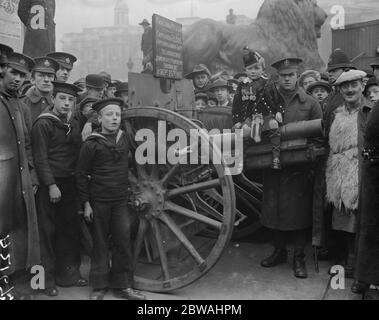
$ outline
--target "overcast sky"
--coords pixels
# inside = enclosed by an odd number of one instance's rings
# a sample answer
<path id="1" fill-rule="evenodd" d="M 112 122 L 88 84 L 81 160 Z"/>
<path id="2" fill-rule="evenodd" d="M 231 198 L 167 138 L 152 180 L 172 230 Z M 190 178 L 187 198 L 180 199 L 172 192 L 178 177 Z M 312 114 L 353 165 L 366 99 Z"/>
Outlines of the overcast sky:
<path id="1" fill-rule="evenodd" d="M 191 2 L 193 6 L 194 15 L 203 18 L 211 18 L 217 20 L 224 20 L 230 8 L 233 8 L 236 14 L 243 14 L 251 18 L 255 18 L 261 5 L 264 0 L 159 0 L 127 0 L 129 7 L 130 24 L 136 25 L 145 18 L 150 20 L 154 12 L 171 19 L 191 16 Z M 114 17 L 113 10 L 117 0 L 56 0 L 57 7 L 56 18 L 57 27 L 58 49 L 62 46 L 59 42 L 62 34 L 72 32 L 79 32 L 86 27 L 93 27 L 112 26 Z M 378 0 L 318 0 L 319 4 L 326 10 L 330 10 L 331 6 L 335 4 L 342 4 L 350 7 L 366 7 L 370 8 L 379 6 Z"/>
<path id="2" fill-rule="evenodd" d="M 57 8 L 56 17 L 58 41 L 63 33 L 75 32 L 79 32 L 85 27 L 94 27 L 109 26 L 113 25 L 113 10 L 117 0 L 56 0 Z M 128 0 L 129 10 L 130 24 L 136 25 L 145 18 L 151 20 L 153 13 L 159 14 L 171 19 L 191 16 L 191 0 Z M 212 18 L 218 20 L 224 20 L 227 15 L 230 8 L 234 9 L 236 14 L 243 14 L 251 18 L 255 18 L 263 0 L 192 0 L 194 9 L 194 15 L 203 18 Z"/>

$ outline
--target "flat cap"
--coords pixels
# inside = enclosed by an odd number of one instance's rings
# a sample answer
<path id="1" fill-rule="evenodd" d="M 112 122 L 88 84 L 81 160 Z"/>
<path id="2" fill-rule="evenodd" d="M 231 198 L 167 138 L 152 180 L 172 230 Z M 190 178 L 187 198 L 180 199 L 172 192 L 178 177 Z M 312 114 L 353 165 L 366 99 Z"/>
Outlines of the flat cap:
<path id="1" fill-rule="evenodd" d="M 88 74 L 86 78 L 86 86 L 90 88 L 99 89 L 103 89 L 105 84 L 103 76 L 102 76 L 98 74 Z"/>
<path id="2" fill-rule="evenodd" d="M 24 55 L 23 54 L 14 52 L 9 56 L 8 57 L 8 64 L 11 68 L 16 70 L 22 73 L 27 74 L 32 70 L 35 64 L 34 60 L 28 56 Z"/>
<path id="3" fill-rule="evenodd" d="M 341 75 L 337 80 L 335 84 L 336 85 L 340 85 L 347 82 L 351 82 L 357 80 L 361 80 L 368 75 L 363 71 L 359 70 L 348 70 L 350 71 L 346 71 L 343 73 Z"/>
<path id="4" fill-rule="evenodd" d="M 299 66 L 303 61 L 302 59 L 298 58 L 293 58 L 289 57 L 291 58 L 286 58 L 278 61 L 272 64 L 272 67 L 276 69 L 277 71 L 290 70 L 295 69 L 296 71 L 299 67 Z"/>
<path id="5" fill-rule="evenodd" d="M 110 105 L 116 105 L 120 107 L 121 109 L 124 104 L 124 102 L 122 99 L 116 98 L 112 98 L 103 100 L 97 102 L 92 105 L 92 109 L 99 113 L 101 110 Z"/>
<path id="6" fill-rule="evenodd" d="M 328 82 L 324 81 L 318 81 L 314 83 L 310 84 L 307 90 L 308 93 L 312 94 L 313 90 L 318 87 L 322 87 L 326 89 L 329 94 L 332 90 L 332 87 Z"/>
<path id="7" fill-rule="evenodd" d="M 186 79 L 194 79 L 195 75 L 200 74 L 206 74 L 210 77 L 211 77 L 211 73 L 207 67 L 203 64 L 200 64 L 195 66 L 193 71 L 185 76 Z"/>
<path id="8" fill-rule="evenodd" d="M 63 93 L 71 95 L 75 97 L 77 97 L 79 92 L 82 90 L 76 86 L 72 84 L 71 84 L 60 82 L 55 81 L 54 83 L 53 81 L 54 88 L 53 90 L 54 94 L 61 93 Z"/>
<path id="9" fill-rule="evenodd" d="M 8 55 L 9 56 L 13 53 L 13 49 L 10 47 L 4 44 L 1 44 L 0 42 L 0 63 L 2 64 L 7 63 L 8 59 Z"/>
<path id="10" fill-rule="evenodd" d="M 209 91 L 213 91 L 217 88 L 225 88 L 229 90 L 230 91 L 234 90 L 233 89 L 226 80 L 222 79 L 218 79 L 210 85 L 209 90 Z"/>
<path id="11" fill-rule="evenodd" d="M 69 70 L 72 70 L 73 68 L 74 63 L 78 60 L 77 59 L 74 55 L 64 52 L 53 52 L 55 53 L 50 53 L 46 55 L 56 60 L 60 65 L 60 66 Z"/>
<path id="12" fill-rule="evenodd" d="M 33 60 L 35 60 L 35 64 L 32 70 L 33 71 L 47 73 L 51 74 L 55 74 L 59 69 L 59 63 L 55 60 L 53 58 L 47 57 L 38 57 Z"/>
<path id="13" fill-rule="evenodd" d="M 99 101 L 99 99 L 90 97 L 85 98 L 81 103 L 80 101 L 79 108 L 81 111 L 86 105 L 91 104 L 91 108 L 93 105 L 93 104 Z"/>

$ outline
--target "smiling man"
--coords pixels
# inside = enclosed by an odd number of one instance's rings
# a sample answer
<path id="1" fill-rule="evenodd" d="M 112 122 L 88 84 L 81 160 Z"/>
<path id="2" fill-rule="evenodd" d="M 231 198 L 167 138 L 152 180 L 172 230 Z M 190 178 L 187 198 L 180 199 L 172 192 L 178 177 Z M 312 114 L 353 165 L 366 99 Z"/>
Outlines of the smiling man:
<path id="1" fill-rule="evenodd" d="M 53 109 L 40 115 L 33 126 L 32 135 L 34 148 L 33 153 L 40 184 L 36 199 L 39 225 L 42 264 L 46 272 L 46 287 L 43 293 L 50 297 L 58 295 L 57 285 L 64 287 L 79 287 L 87 285 L 87 281 L 82 278 L 79 271 L 80 263 L 80 223 L 76 198 L 75 168 L 80 145 L 80 130 L 69 123 L 68 117 L 74 107 L 79 88 L 70 84 L 54 82 L 53 101 Z"/>
<path id="2" fill-rule="evenodd" d="M 53 107 L 52 96 L 53 86 L 53 82 L 55 78 L 55 72 L 59 69 L 59 65 L 54 59 L 47 57 L 41 57 L 34 59 L 36 63 L 32 71 L 31 82 L 32 86 L 27 92 L 23 102 L 29 107 L 31 114 L 33 123 L 37 119 L 40 114 L 49 109 Z"/>

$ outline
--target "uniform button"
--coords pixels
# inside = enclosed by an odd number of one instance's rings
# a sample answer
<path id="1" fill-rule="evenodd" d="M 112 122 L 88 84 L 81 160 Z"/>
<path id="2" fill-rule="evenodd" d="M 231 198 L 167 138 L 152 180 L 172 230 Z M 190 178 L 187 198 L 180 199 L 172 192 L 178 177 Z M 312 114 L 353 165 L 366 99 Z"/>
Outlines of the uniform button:
<path id="1" fill-rule="evenodd" d="M 18 141 L 18 144 L 21 145 L 21 141 Z"/>
<path id="2" fill-rule="evenodd" d="M 21 165 L 20 170 L 23 171 L 23 167 Z"/>
<path id="3" fill-rule="evenodd" d="M 45 104 L 45 101 L 42 101 L 43 104 Z"/>
<path id="4" fill-rule="evenodd" d="M 14 122 L 15 119 L 16 118 L 12 116 L 11 118 Z"/>
<path id="5" fill-rule="evenodd" d="M 26 192 L 24 191 L 21 192 L 23 193 L 21 194 L 26 195 Z"/>

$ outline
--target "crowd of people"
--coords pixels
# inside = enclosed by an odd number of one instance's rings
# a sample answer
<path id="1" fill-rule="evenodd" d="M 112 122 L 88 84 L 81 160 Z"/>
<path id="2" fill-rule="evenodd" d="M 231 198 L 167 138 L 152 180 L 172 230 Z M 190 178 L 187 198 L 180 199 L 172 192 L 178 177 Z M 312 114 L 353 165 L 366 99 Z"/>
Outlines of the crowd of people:
<path id="1" fill-rule="evenodd" d="M 0 169 L 5 182 L 0 191 L 0 236 L 2 257 L 11 256 L 11 261 L 2 261 L 0 275 L 4 285 L 15 287 L 8 296 L 26 300 L 35 293 L 29 285 L 31 266 L 42 265 L 46 272 L 46 286 L 38 291 L 49 296 L 59 296 L 58 287 L 91 287 L 90 299 L 102 300 L 108 289 L 113 289 L 116 296 L 126 299 L 143 300 L 144 296 L 133 288 L 134 269 L 131 230 L 134 217 L 128 206 L 128 165 L 130 158 L 130 135 L 121 129 L 123 111 L 128 108 L 128 83 L 115 80 L 106 72 L 91 74 L 70 84 L 70 75 L 77 58 L 70 53 L 56 52 L 32 59 L 0 43 L 0 143 Z M 296 278 L 308 278 L 305 251 L 308 230 L 313 227 L 313 245 L 317 247 L 317 257 L 345 266 L 345 276 L 356 279 L 351 290 L 360 294 L 366 292 L 371 285 L 379 285 L 379 218 L 377 214 L 379 198 L 378 167 L 379 107 L 375 106 L 379 99 L 379 61 L 371 65 L 373 72 L 358 71 L 343 51 L 338 49 L 332 53 L 325 73 L 311 69 L 300 73 L 302 58 L 286 58 L 272 64 L 277 74 L 267 75 L 264 56 L 246 47 L 241 54 L 245 69 L 232 77 L 222 72 L 213 76 L 206 65 L 197 65 L 185 78 L 192 80 L 196 99 L 195 109 L 199 112 L 217 108 L 228 110 L 233 129 L 241 129 L 257 144 L 267 132 L 273 147 L 272 167 L 263 170 L 263 191 L 262 224 L 273 231 L 274 252 L 261 262 L 262 267 L 271 268 L 288 261 L 287 243 L 292 241 L 294 246 L 293 272 Z M 280 162 L 280 128 L 288 123 L 324 119 L 327 139 L 312 139 L 308 142 L 326 148 L 327 154 L 315 163 L 287 166 Z M 81 226 L 79 211 L 89 226 L 93 241 L 89 282 L 80 274 L 81 256 Z"/>

